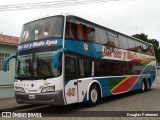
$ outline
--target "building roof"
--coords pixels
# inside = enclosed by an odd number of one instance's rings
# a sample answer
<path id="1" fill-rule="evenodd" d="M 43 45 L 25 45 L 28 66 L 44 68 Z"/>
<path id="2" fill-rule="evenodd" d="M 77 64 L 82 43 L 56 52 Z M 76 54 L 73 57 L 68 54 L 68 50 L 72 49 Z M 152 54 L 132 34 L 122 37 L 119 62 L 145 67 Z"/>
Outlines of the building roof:
<path id="1" fill-rule="evenodd" d="M 17 47 L 18 43 L 19 37 L 10 36 L 8 35 L 4 35 L 0 34 L 0 44 L 14 45 L 16 45 Z"/>

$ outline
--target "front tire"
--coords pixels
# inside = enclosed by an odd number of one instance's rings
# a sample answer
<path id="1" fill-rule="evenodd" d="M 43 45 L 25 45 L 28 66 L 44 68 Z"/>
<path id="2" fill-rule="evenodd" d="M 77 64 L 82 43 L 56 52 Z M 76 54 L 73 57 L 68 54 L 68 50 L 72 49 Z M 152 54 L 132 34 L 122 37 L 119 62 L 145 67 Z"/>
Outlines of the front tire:
<path id="1" fill-rule="evenodd" d="M 95 106 L 99 103 L 100 99 L 100 90 L 98 86 L 99 85 L 94 84 L 92 85 L 91 86 L 89 92 L 89 106 Z"/>

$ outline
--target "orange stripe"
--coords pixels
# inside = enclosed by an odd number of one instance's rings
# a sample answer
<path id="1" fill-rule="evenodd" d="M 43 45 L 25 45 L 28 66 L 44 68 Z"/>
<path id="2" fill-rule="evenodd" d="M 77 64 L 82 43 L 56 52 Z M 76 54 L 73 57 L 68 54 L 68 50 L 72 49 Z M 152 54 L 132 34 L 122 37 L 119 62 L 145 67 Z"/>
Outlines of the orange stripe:
<path id="1" fill-rule="evenodd" d="M 142 64 L 151 60 L 156 60 L 153 58 L 147 58 L 147 60 L 143 61 Z"/>

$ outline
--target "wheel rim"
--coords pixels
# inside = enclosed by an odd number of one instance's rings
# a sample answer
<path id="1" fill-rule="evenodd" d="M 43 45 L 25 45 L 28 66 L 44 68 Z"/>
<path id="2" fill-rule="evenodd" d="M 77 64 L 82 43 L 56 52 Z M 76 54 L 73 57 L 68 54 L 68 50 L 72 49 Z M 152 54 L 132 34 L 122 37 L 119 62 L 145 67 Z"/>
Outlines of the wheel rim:
<path id="1" fill-rule="evenodd" d="M 96 89 L 97 88 L 95 88 L 91 90 L 91 98 L 92 102 L 96 102 L 98 97 L 98 93 Z"/>
<path id="2" fill-rule="evenodd" d="M 143 81 L 142 84 L 142 91 L 145 91 L 145 85 Z"/>

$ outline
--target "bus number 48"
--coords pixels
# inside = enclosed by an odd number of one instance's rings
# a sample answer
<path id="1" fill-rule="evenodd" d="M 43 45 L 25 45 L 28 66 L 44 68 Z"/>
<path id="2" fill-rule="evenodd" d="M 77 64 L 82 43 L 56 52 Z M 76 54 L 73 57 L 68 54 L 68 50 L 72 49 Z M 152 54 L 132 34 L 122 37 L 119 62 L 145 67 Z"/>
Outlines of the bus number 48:
<path id="1" fill-rule="evenodd" d="M 75 96 L 75 88 L 69 88 L 67 92 L 67 96 Z"/>

